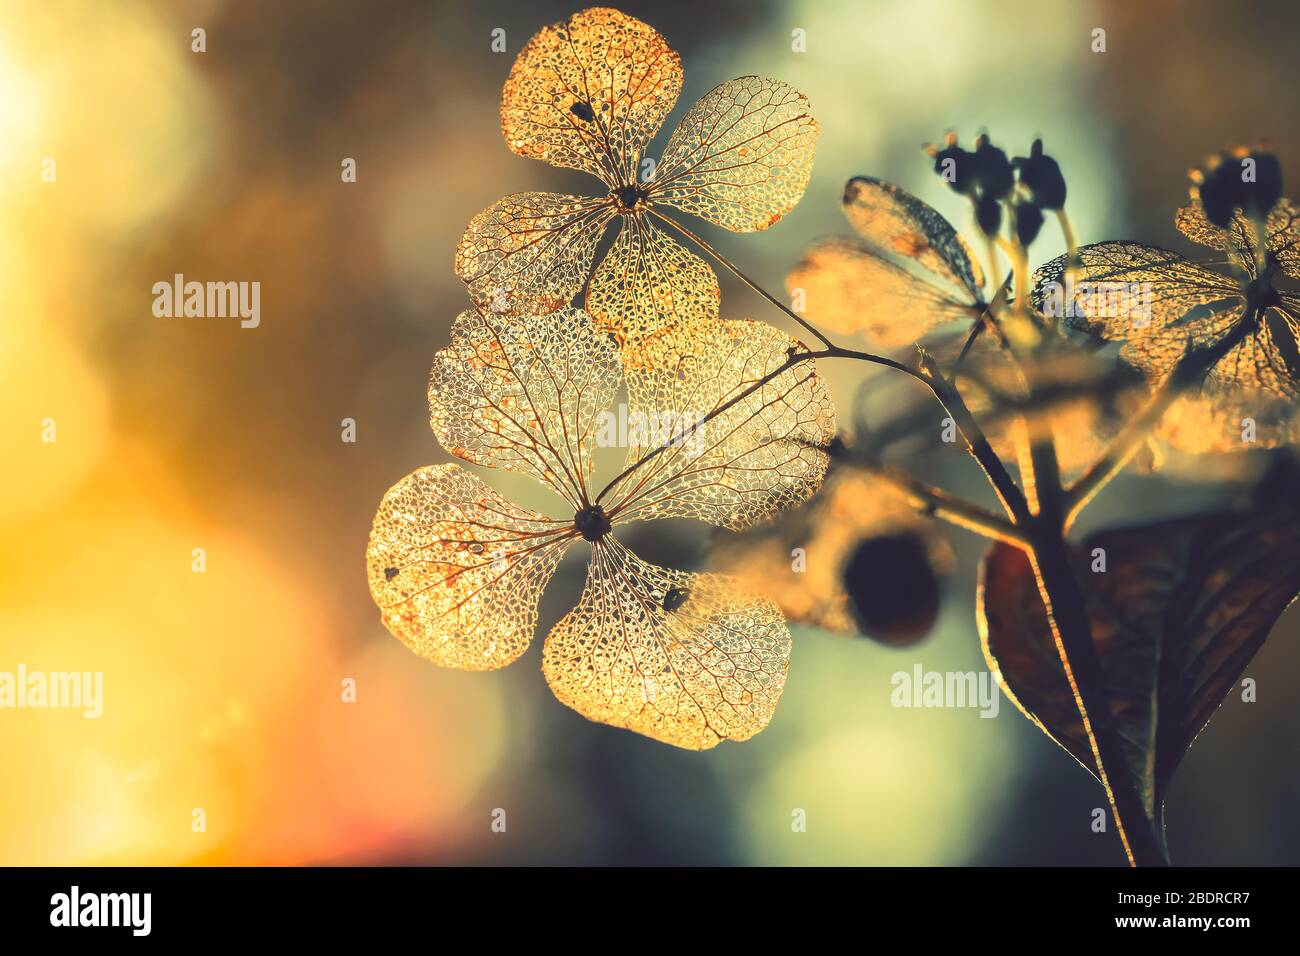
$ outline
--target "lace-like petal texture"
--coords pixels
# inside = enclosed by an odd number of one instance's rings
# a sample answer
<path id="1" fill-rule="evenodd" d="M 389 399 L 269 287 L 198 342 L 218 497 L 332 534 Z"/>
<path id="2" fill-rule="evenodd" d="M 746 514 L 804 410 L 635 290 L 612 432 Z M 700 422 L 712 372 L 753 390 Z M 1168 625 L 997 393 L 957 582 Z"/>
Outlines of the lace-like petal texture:
<path id="1" fill-rule="evenodd" d="M 617 238 L 592 279 L 586 301 L 587 311 L 602 329 L 614 335 L 623 348 L 626 362 L 629 349 L 636 350 L 645 339 L 671 328 L 689 329 L 717 319 L 721 293 L 715 273 L 703 260 L 651 225 L 641 216 L 624 218 Z"/>
<path id="2" fill-rule="evenodd" d="M 375 518 L 366 555 L 370 589 L 386 627 L 415 653 L 442 666 L 485 671 L 506 666 L 522 655 L 534 636 L 541 593 L 574 536 L 569 524 L 553 521 L 517 506 L 455 464 L 422 468 L 402 479 L 385 494 Z"/>
<path id="3" fill-rule="evenodd" d="M 680 58 L 657 31 L 641 21 L 609 8 L 590 8 L 539 31 L 520 52 L 505 83 L 501 108 L 502 132 L 511 151 L 558 166 L 578 169 L 597 177 L 612 188 L 635 181 L 636 165 L 643 151 L 674 106 L 683 82 Z"/>
<path id="4" fill-rule="evenodd" d="M 629 419 L 638 414 L 659 428 L 629 430 L 628 465 L 647 459 L 610 490 L 611 512 L 619 522 L 664 517 L 691 517 L 733 530 L 748 527 L 807 499 L 820 487 L 829 461 L 823 449 L 835 435 L 835 409 L 811 360 L 798 363 L 757 389 L 755 385 L 803 347 L 788 335 L 760 321 L 720 321 L 686 335 L 668 335 L 647 347 L 652 354 L 644 367 L 628 367 Z"/>
<path id="5" fill-rule="evenodd" d="M 1269 247 L 1278 260 L 1283 272 L 1293 278 L 1300 278 L 1300 209 L 1291 200 L 1283 198 L 1271 211 L 1267 226 Z"/>
<path id="6" fill-rule="evenodd" d="M 507 315 L 536 315 L 564 307 L 587 284 L 586 308 L 604 329 L 614 334 L 629 360 L 645 362 L 642 342 L 686 321 L 712 321 L 718 314 L 719 285 L 714 271 L 697 256 L 648 226 L 650 217 L 666 218 L 655 206 L 676 206 L 734 231 L 755 231 L 772 225 L 799 201 L 810 175 L 818 129 L 805 96 L 780 81 L 750 76 L 720 85 L 697 102 L 676 127 L 649 183 L 639 179 L 644 151 L 676 102 L 682 83 L 681 61 L 653 27 L 610 8 L 591 8 L 541 30 L 520 51 L 504 87 L 501 111 L 503 135 L 514 152 L 595 175 L 606 187 L 605 196 L 589 200 L 544 193 L 512 195 L 477 216 L 470 224 L 457 250 L 456 269 L 479 308 Z M 617 215 L 625 225 L 588 286 L 591 263 L 602 232 Z"/>
<path id="7" fill-rule="evenodd" d="M 985 280 L 977 259 L 966 242 L 941 213 L 901 188 L 871 177 L 855 177 L 847 183 L 843 199 L 843 210 L 851 225 L 862 238 L 880 250 L 911 261 L 965 291 L 972 302 L 977 301 Z"/>
<path id="8" fill-rule="evenodd" d="M 1281 292 L 1252 329 L 1240 330 L 1246 299 L 1237 281 L 1201 267 L 1168 250 L 1133 242 L 1109 242 L 1083 247 L 1074 307 L 1067 315 L 1066 323 L 1109 340 L 1124 341 L 1119 357 L 1141 371 L 1153 385 L 1169 373 L 1188 348 L 1208 348 L 1239 332 L 1242 338 L 1214 363 L 1197 392 L 1180 397 L 1163 418 L 1156 434 L 1178 449 L 1192 453 L 1237 451 L 1295 442 L 1295 407 L 1300 391 L 1300 298 Z M 1226 232 L 1211 226 L 1195 203 L 1179 211 L 1178 226 L 1190 239 L 1223 249 L 1229 241 L 1245 243 L 1251 225 L 1238 215 Z M 1065 264 L 1063 256 L 1047 264 L 1035 274 L 1035 305 L 1045 309 L 1053 287 L 1062 288 Z M 1084 282 L 1129 284 L 1140 297 L 1082 288 Z M 1280 206 L 1270 218 L 1270 245 L 1284 241 L 1290 220 L 1277 220 Z M 1253 275 L 1254 247 L 1250 244 L 1239 247 Z M 1253 423 L 1254 440 L 1244 440 L 1247 418 Z"/>
<path id="9" fill-rule="evenodd" d="M 786 277 L 787 290 L 793 297 L 802 289 L 806 317 L 817 326 L 845 334 L 862 333 L 881 346 L 894 347 L 916 342 L 939 325 L 961 319 L 971 321 L 982 311 L 969 296 L 962 297 L 880 256 L 873 246 L 856 239 L 840 237 L 823 240 L 810 247 L 799 264 Z"/>
<path id="10" fill-rule="evenodd" d="M 1296 370 L 1287 364 L 1286 353 L 1296 355 L 1296 343 L 1300 336 L 1300 322 L 1280 309 L 1268 309 L 1259 325 L 1236 344 L 1211 368 L 1198 394 L 1186 395 L 1177 400 L 1164 417 L 1156 434 L 1174 447 L 1193 454 L 1277 447 L 1296 441 L 1296 402 L 1300 395 Z M 1144 338 L 1125 342 L 1120 357 L 1146 372 L 1153 382 L 1166 375 L 1182 355 L 1187 341 L 1182 330 L 1175 329 Z M 1240 308 L 1216 314 L 1198 324 L 1198 337 L 1212 343 L 1230 333 L 1240 319 Z M 1254 440 L 1245 441 L 1247 420 Z M 1296 314 L 1300 316 L 1300 303 L 1295 303 Z M 1290 343 L 1280 348 L 1278 342 Z"/>
<path id="11" fill-rule="evenodd" d="M 1057 315 L 1064 313 L 1066 325 L 1111 340 L 1145 337 L 1184 321 L 1183 338 L 1204 345 L 1204 336 L 1198 336 L 1196 317 L 1210 315 L 1215 305 L 1228 306 L 1235 302 L 1239 312 L 1243 297 L 1237 283 L 1228 277 L 1198 266 L 1175 252 L 1137 242 L 1117 241 L 1087 245 L 1078 250 L 1080 260 L 1072 302 L 1065 302 L 1066 256 L 1058 257 L 1037 270 L 1033 277 L 1033 303 L 1038 310 Z"/>
<path id="12" fill-rule="evenodd" d="M 598 240 L 614 214 L 606 201 L 536 192 L 510 195 L 472 218 L 456 250 L 455 269 L 478 307 L 499 314 L 516 316 L 544 314 L 568 305 L 586 282 Z"/>
<path id="13" fill-rule="evenodd" d="M 599 333 L 583 311 L 567 308 L 547 315 L 510 318 L 492 316 L 473 311 L 462 313 L 453 324 L 451 344 L 436 354 L 429 387 L 431 429 L 450 453 L 470 462 L 529 474 L 554 488 L 577 510 L 586 499 L 586 483 L 593 466 L 593 428 L 598 413 L 611 405 L 621 384 L 621 369 L 615 347 L 606 335 Z"/>
<path id="14" fill-rule="evenodd" d="M 790 634 L 774 602 L 748 594 L 724 576 L 671 571 L 640 560 L 611 537 L 595 544 L 586 584 L 578 606 L 556 625 L 544 644 L 543 673 L 557 698 L 589 719 L 624 728 L 676 746 L 697 750 L 709 749 L 725 739 L 746 740 L 768 724 L 784 686 L 791 647 Z"/>
<path id="15" fill-rule="evenodd" d="M 1175 223 L 1180 232 L 1190 240 L 1209 248 L 1226 251 L 1231 247 L 1235 260 L 1244 267 L 1252 279 L 1257 273 L 1255 254 L 1257 243 L 1253 225 L 1239 210 L 1235 211 L 1227 230 L 1221 229 L 1208 221 L 1199 202 L 1194 201 L 1177 210 Z M 1300 211 L 1290 199 L 1282 198 L 1271 211 L 1266 224 L 1267 245 L 1278 261 L 1283 272 L 1294 278 L 1300 278 Z"/>
<path id="16" fill-rule="evenodd" d="M 809 181 L 819 129 L 806 96 L 779 80 L 748 75 L 720 85 L 700 99 L 677 125 L 664 151 L 657 178 L 649 190 L 651 201 L 672 206 L 736 232 L 751 232 L 769 228 L 797 204 Z"/>
<path id="17" fill-rule="evenodd" d="M 678 402 L 698 401 L 701 414 L 718 409 L 718 430 L 698 446 L 666 443 L 651 463 L 612 486 L 618 505 L 604 505 L 611 527 L 592 533 L 587 490 L 597 413 L 611 405 L 623 377 L 614 344 L 580 310 L 564 309 L 547 315 L 509 318 L 466 311 L 454 322 L 451 345 L 438 353 L 430 383 L 431 425 L 448 450 L 472 462 L 528 473 L 551 485 L 574 509 L 574 518 L 557 521 L 518 507 L 455 464 L 421 468 L 389 490 L 376 516 L 366 557 L 371 591 L 387 628 L 416 652 L 444 666 L 478 670 L 504 666 L 522 655 L 534 632 L 540 595 L 567 547 L 581 535 L 591 540 L 592 562 L 581 604 L 554 629 L 544 652 L 546 677 L 560 699 L 587 716 L 686 748 L 705 749 L 724 739 L 746 739 L 766 726 L 784 684 L 791 638 L 774 602 L 745 593 L 731 577 L 672 571 L 643 563 L 620 545 L 609 531 L 637 518 L 683 513 L 737 528 L 812 494 L 828 466 L 822 446 L 834 435 L 833 411 L 809 361 L 789 369 L 762 389 L 749 387 L 802 347 L 769 325 L 749 322 L 713 322 L 689 343 L 661 343 L 677 360 L 672 379 L 639 368 L 632 399 L 677 414 Z M 629 426 L 635 444 L 649 453 L 650 444 Z"/>

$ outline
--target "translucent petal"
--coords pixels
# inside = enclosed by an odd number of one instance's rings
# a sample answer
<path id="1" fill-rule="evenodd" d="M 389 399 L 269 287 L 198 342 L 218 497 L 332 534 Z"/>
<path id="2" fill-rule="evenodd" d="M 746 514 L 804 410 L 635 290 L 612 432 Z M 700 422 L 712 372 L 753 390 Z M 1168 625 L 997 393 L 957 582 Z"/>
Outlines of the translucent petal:
<path id="1" fill-rule="evenodd" d="M 648 188 L 650 202 L 668 204 L 738 233 L 767 229 L 791 210 L 801 198 L 810 176 L 818 131 L 806 97 L 786 84 L 769 78 L 746 76 L 722 84 L 704 96 L 684 116 L 672 134 L 661 159 L 656 179 Z"/>
<path id="2" fill-rule="evenodd" d="M 611 8 L 592 8 L 573 14 L 565 21 L 543 28 L 523 47 L 505 83 L 501 111 L 503 135 L 511 151 L 559 166 L 582 170 L 598 177 L 612 188 L 634 182 L 641 154 L 674 106 L 682 84 L 681 59 L 653 27 Z"/>
<path id="3" fill-rule="evenodd" d="M 938 211 L 901 188 L 871 177 L 854 177 L 846 186 L 843 201 L 843 209 L 850 223 L 860 236 L 879 249 L 912 261 L 967 291 L 973 300 L 978 299 L 984 276 L 977 259 L 966 242 Z"/>
<path id="4" fill-rule="evenodd" d="M 720 321 L 688 334 L 667 334 L 648 346 L 649 362 L 626 367 L 629 397 L 628 466 L 637 465 L 608 491 L 606 509 L 615 523 L 670 516 L 693 517 L 730 530 L 750 526 L 810 497 L 820 486 L 829 460 L 823 449 L 835 434 L 834 406 L 810 359 L 798 363 L 757 389 L 752 387 L 783 365 L 792 349 L 802 349 L 794 339 L 764 322 Z"/>
<path id="5" fill-rule="evenodd" d="M 1083 246 L 1078 250 L 1080 261 L 1073 290 L 1065 290 L 1066 256 L 1055 258 L 1034 273 L 1032 299 L 1037 309 L 1056 316 L 1064 312 L 1067 325 L 1113 341 L 1151 335 L 1186 318 L 1184 337 L 1195 337 L 1198 320 L 1222 306 L 1241 302 L 1241 290 L 1234 280 L 1196 265 L 1175 252 L 1137 242 L 1115 241 Z"/>
<path id="6" fill-rule="evenodd" d="M 806 318 L 820 328 L 847 334 L 861 332 L 879 345 L 891 347 L 913 343 L 941 324 L 960 319 L 971 320 L 979 314 L 972 297 L 963 300 L 939 286 L 879 256 L 872 246 L 853 238 L 834 238 L 820 241 L 807 250 L 802 260 L 786 278 L 787 291 L 798 301 L 801 289 Z"/>
<path id="7" fill-rule="evenodd" d="M 1175 217 L 1176 227 L 1189 239 L 1201 245 L 1218 250 L 1227 250 L 1229 239 L 1238 261 L 1244 266 L 1252 278 L 1256 275 L 1255 257 L 1256 235 L 1252 223 L 1239 210 L 1235 211 L 1227 231 L 1208 222 L 1200 202 L 1194 201 L 1178 210 Z M 1300 279 L 1300 211 L 1291 200 L 1283 198 L 1271 210 L 1266 224 L 1267 244 L 1286 274 Z"/>
<path id="8" fill-rule="evenodd" d="M 1191 241 L 1208 248 L 1224 251 L 1229 250 L 1229 240 L 1236 260 L 1245 267 L 1252 277 L 1255 273 L 1254 251 L 1255 247 L 1255 235 L 1251 223 L 1239 210 L 1235 211 L 1227 230 L 1214 225 L 1206 218 L 1203 207 L 1199 201 L 1193 200 L 1178 210 L 1175 215 L 1175 225 L 1182 234 Z"/>
<path id="9" fill-rule="evenodd" d="M 576 510 L 585 499 L 584 489 L 592 468 L 592 431 L 598 413 L 611 405 L 622 380 L 617 352 L 609 337 L 599 332 L 582 310 L 565 308 L 547 315 L 507 318 L 470 311 L 461 314 L 452 326 L 451 344 L 436 354 L 429 387 L 431 426 L 443 446 L 454 455 L 473 463 L 527 473 L 554 487 Z"/>
<path id="10" fill-rule="evenodd" d="M 441 666 L 485 671 L 508 665 L 523 653 L 534 635 L 540 595 L 574 536 L 571 523 L 553 521 L 512 504 L 476 477 L 454 464 L 424 467 L 402 479 L 386 493 L 375 517 L 366 556 L 370 589 L 386 627 L 410 649 Z"/>
<path id="11" fill-rule="evenodd" d="M 784 686 L 791 647 L 790 634 L 774 602 L 748 594 L 727 576 L 673 571 L 643 562 L 609 535 L 595 544 L 585 587 L 578 605 L 553 628 L 544 645 L 543 672 L 557 699 L 589 719 L 627 729 L 686 749 L 705 750 L 725 739 L 742 741 L 761 731 L 770 720 Z"/>
<path id="12" fill-rule="evenodd" d="M 1207 375 L 1202 390 L 1206 395 L 1221 395 L 1242 390 L 1259 390 L 1290 399 L 1300 397 L 1300 386 L 1283 350 L 1296 354 L 1297 322 L 1276 309 L 1268 309 L 1257 327 L 1216 362 Z M 1184 329 L 1170 329 L 1165 333 L 1127 342 L 1121 352 L 1122 357 L 1154 378 L 1161 378 L 1170 371 L 1186 349 L 1188 340 Z M 1231 332 L 1242 319 L 1239 308 L 1217 313 L 1198 327 L 1197 346 L 1212 344 Z"/>
<path id="13" fill-rule="evenodd" d="M 1198 389 L 1178 399 L 1163 418 L 1157 434 L 1176 448 L 1191 453 L 1240 451 L 1277 446 L 1294 440 L 1295 404 L 1300 397 L 1300 387 L 1297 383 L 1297 339 L 1300 334 L 1300 322 L 1278 309 L 1268 309 L 1259 325 L 1215 363 Z M 1153 336 L 1125 343 L 1120 357 L 1143 371 L 1153 382 L 1164 376 L 1180 358 L 1188 342 L 1182 330 L 1175 328 Z M 1240 308 L 1215 314 L 1198 328 L 1199 345 L 1209 345 L 1231 332 L 1241 320 Z M 1249 418 L 1255 439 L 1249 442 L 1242 437 Z"/>
<path id="14" fill-rule="evenodd" d="M 1258 390 L 1245 390 L 1211 396 L 1203 393 L 1185 395 L 1176 400 L 1163 417 L 1156 431 L 1156 437 L 1182 452 L 1193 455 L 1230 453 L 1293 445 L 1300 440 L 1300 426 L 1294 403 Z M 1246 419 L 1251 422 L 1247 432 Z"/>
<path id="15" fill-rule="evenodd" d="M 592 277 L 586 300 L 587 311 L 601 328 L 613 334 L 622 345 L 635 347 L 638 341 L 673 327 L 682 327 L 716 320 L 719 311 L 720 291 L 716 275 L 706 263 L 640 216 L 625 216 L 615 242 Z"/>
<path id="16" fill-rule="evenodd" d="M 1283 272 L 1294 278 L 1300 278 L 1300 210 L 1291 200 L 1283 198 L 1271 211 L 1268 222 L 1268 246 L 1278 260 Z"/>
<path id="17" fill-rule="evenodd" d="M 614 214 L 608 201 L 537 192 L 512 194 L 472 218 L 456 250 L 455 271 L 466 284 L 471 297 L 480 308 L 504 315 L 544 314 L 569 304 L 587 280 L 598 239 Z"/>

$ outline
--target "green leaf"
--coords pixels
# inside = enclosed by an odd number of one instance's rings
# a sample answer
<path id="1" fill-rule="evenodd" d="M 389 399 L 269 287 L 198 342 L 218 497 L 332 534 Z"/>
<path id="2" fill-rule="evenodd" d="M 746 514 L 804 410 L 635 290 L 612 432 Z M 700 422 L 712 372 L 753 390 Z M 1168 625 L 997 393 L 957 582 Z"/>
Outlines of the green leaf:
<path id="1" fill-rule="evenodd" d="M 1170 781 L 1185 752 L 1221 704 L 1284 610 L 1300 591 L 1300 515 L 1292 488 L 1288 499 L 1246 512 L 1223 512 L 1097 533 L 1075 551 L 1076 574 L 1086 596 L 1093 639 L 1125 758 L 1124 768 L 1107 768 L 1110 774 L 1127 773 L 1143 800 L 1152 830 L 1163 838 L 1163 802 Z M 1097 777 L 1094 757 L 1059 656 L 1029 560 L 1021 550 L 999 543 L 988 552 L 981 570 L 976 610 L 985 657 L 1000 684 L 1019 709 Z M 1094 571 L 1099 552 L 1102 548 L 1106 571 Z"/>

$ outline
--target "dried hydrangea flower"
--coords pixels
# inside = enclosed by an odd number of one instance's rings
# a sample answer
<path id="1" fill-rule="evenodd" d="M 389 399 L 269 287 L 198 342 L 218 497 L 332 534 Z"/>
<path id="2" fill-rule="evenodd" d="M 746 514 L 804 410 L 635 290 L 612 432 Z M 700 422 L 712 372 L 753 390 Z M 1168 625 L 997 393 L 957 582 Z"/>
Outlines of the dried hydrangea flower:
<path id="1" fill-rule="evenodd" d="M 457 249 L 455 267 L 478 306 L 509 315 L 542 314 L 567 305 L 586 283 L 599 238 L 616 219 L 620 231 L 587 287 L 586 312 L 624 344 L 637 342 L 677 323 L 705 321 L 718 316 L 720 291 L 712 268 L 657 227 L 667 208 L 692 213 L 736 233 L 769 228 L 796 205 L 809 181 L 818 129 L 805 96 L 780 81 L 748 75 L 718 86 L 696 103 L 676 126 L 650 179 L 641 175 L 644 152 L 676 102 L 682 83 L 681 59 L 653 27 L 613 9 L 593 7 L 543 29 L 523 47 L 505 83 L 501 111 L 503 135 L 513 152 L 594 175 L 605 187 L 604 195 L 592 198 L 537 192 L 510 195 L 473 218 Z"/>
<path id="2" fill-rule="evenodd" d="M 1300 213 L 1289 199 L 1280 199 L 1266 218 L 1266 249 L 1259 248 L 1253 224 L 1239 211 L 1233 212 L 1225 230 L 1212 224 L 1199 199 L 1179 210 L 1174 221 L 1181 232 L 1194 242 L 1228 253 L 1242 273 L 1237 277 L 1205 268 L 1172 251 L 1131 241 L 1104 242 L 1080 248 L 1075 288 L 1063 299 L 1065 257 L 1051 261 L 1034 274 L 1035 298 L 1040 307 L 1063 310 L 1066 324 L 1106 340 L 1124 342 L 1119 356 L 1142 372 L 1153 385 L 1168 374 L 1189 347 L 1222 349 L 1199 388 L 1179 398 L 1163 418 L 1156 434 L 1176 448 L 1193 453 L 1280 446 L 1295 440 L 1295 403 L 1300 397 L 1300 296 L 1278 290 L 1272 283 L 1278 273 L 1300 278 Z M 1253 298 L 1258 302 L 1257 316 L 1249 316 L 1247 306 Z M 1253 430 L 1250 441 L 1243 438 L 1247 420 Z M 1053 293 L 1059 298 L 1054 306 L 1047 303 Z"/>
<path id="3" fill-rule="evenodd" d="M 415 652 L 443 666 L 486 671 L 517 660 L 533 639 L 541 593 L 568 547 L 581 538 L 592 547 L 587 581 L 578 605 L 553 628 L 543 650 L 543 672 L 557 697 L 584 716 L 682 747 L 705 750 L 724 739 L 745 740 L 767 725 L 783 688 L 790 650 L 789 633 L 775 603 L 752 595 L 726 575 L 689 573 L 648 565 L 618 543 L 612 533 L 630 521 L 677 516 L 696 517 L 723 527 L 744 527 L 816 492 L 828 463 L 823 450 L 835 429 L 832 405 L 810 362 L 798 363 L 747 395 L 745 390 L 782 365 L 797 343 L 771 326 L 750 322 L 700 323 L 692 350 L 673 382 L 634 373 L 629 415 L 667 410 L 697 416 L 698 430 L 650 449 L 640 440 L 630 448 L 628 469 L 599 496 L 589 489 L 599 412 L 610 406 L 623 382 L 623 368 L 614 345 L 581 310 L 566 308 L 545 315 L 508 318 L 470 310 L 455 320 L 451 344 L 437 354 L 430 381 L 431 425 L 443 447 L 467 462 L 529 474 L 561 496 L 571 517 L 556 519 L 521 508 L 455 464 L 421 468 L 388 490 L 375 518 L 367 555 L 370 589 L 388 629 Z"/>

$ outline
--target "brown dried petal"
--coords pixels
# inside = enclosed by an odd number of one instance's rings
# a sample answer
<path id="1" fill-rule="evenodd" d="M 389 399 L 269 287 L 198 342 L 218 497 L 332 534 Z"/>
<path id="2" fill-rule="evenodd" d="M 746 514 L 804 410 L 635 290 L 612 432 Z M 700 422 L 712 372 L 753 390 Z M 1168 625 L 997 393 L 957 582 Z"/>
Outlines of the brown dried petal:
<path id="1" fill-rule="evenodd" d="M 1196 265 L 1175 252 L 1137 242 L 1115 241 L 1082 246 L 1078 251 L 1080 263 L 1076 273 L 1073 300 L 1066 302 L 1066 256 L 1058 257 L 1038 269 L 1032 278 L 1034 306 L 1049 315 L 1065 314 L 1066 325 L 1113 341 L 1150 336 L 1184 319 L 1194 310 L 1201 310 L 1184 323 L 1183 338 L 1202 339 L 1198 324 L 1208 320 L 1211 305 L 1243 301 L 1240 289 L 1234 280 Z"/>
<path id="2" fill-rule="evenodd" d="M 930 206 L 901 188 L 871 177 L 855 177 L 846 184 L 842 207 L 850 223 L 862 238 L 881 250 L 914 262 L 936 275 L 962 288 L 975 302 L 984 283 L 984 275 L 976 257 L 968 245 L 944 216 Z"/>

